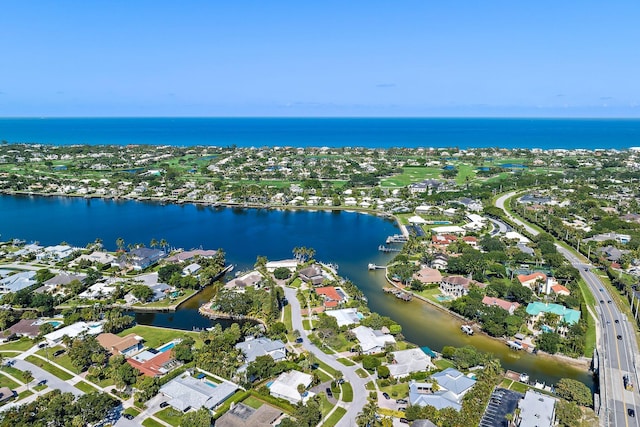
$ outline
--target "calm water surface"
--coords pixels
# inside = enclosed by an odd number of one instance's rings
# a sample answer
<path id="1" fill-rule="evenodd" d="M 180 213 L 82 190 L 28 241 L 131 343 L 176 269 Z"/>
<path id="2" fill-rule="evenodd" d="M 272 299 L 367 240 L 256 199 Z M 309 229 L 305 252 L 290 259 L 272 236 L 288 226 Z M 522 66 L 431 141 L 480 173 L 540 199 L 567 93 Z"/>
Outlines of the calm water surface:
<path id="1" fill-rule="evenodd" d="M 505 368 L 529 373 L 531 378 L 555 383 L 559 378 L 568 377 L 578 379 L 592 386 L 591 375 L 565 364 L 520 352 L 511 351 L 503 343 L 481 336 L 468 337 L 460 331 L 460 322 L 428 305 L 415 300 L 405 303 L 381 292 L 385 282 L 382 272 L 368 272 L 367 263 L 386 264 L 392 256 L 378 252 L 377 247 L 387 236 L 398 232 L 396 224 L 375 216 L 346 212 L 306 211 L 287 211 L 217 208 L 188 205 L 163 205 L 155 203 L 74 198 L 14 196 L 0 196 L 0 240 L 16 237 L 45 244 L 56 244 L 63 241 L 82 246 L 100 237 L 107 248 L 113 250 L 118 237 L 124 238 L 127 243 L 149 243 L 152 238 L 166 239 L 172 247 L 193 248 L 224 248 L 229 263 L 236 264 L 238 270 L 251 268 L 259 254 L 274 260 L 292 257 L 292 248 L 299 246 L 313 247 L 319 260 L 339 264 L 339 274 L 352 280 L 367 296 L 371 310 L 392 318 L 403 326 L 403 333 L 409 341 L 440 351 L 444 345 L 460 346 L 469 344 L 500 357 Z M 212 321 L 199 315 L 196 309 L 212 296 L 209 288 L 185 304 L 176 313 L 151 313 L 137 314 L 137 322 L 188 330 L 212 326 Z"/>

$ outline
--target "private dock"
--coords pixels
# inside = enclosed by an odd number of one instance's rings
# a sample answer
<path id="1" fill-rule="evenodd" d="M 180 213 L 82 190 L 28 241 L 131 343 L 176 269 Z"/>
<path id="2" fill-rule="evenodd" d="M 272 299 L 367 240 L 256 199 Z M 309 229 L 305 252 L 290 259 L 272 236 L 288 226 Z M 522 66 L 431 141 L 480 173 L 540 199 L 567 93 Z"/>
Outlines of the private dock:
<path id="1" fill-rule="evenodd" d="M 386 269 L 386 266 L 383 266 L 377 265 L 373 263 L 369 263 L 368 266 L 368 270 Z"/>
<path id="2" fill-rule="evenodd" d="M 388 253 L 389 252 L 401 252 L 401 249 L 391 248 L 387 247 L 384 245 L 379 245 L 378 250 L 382 252 Z"/>
<path id="3" fill-rule="evenodd" d="M 408 237 L 404 236 L 406 235 L 394 234 L 396 235 L 389 236 L 387 237 L 386 242 L 387 244 L 398 243 L 405 243 L 408 241 Z"/>
<path id="4" fill-rule="evenodd" d="M 390 288 L 386 287 L 382 290 L 386 293 L 394 295 L 397 298 L 407 302 L 412 300 L 413 296 L 412 294 L 401 290 L 396 288 Z"/>

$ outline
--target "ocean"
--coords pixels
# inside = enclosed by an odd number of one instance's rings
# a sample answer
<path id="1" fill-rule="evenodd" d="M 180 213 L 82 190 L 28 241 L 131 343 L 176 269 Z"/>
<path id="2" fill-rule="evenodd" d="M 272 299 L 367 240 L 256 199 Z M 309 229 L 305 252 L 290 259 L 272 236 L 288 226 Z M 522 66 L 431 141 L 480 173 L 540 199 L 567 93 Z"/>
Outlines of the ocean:
<path id="1" fill-rule="evenodd" d="M 190 146 L 196 145 L 252 147 L 275 146 L 315 147 L 356 147 L 379 148 L 406 147 L 414 148 L 443 147 L 474 148 L 489 147 L 539 149 L 623 149 L 640 145 L 640 119 L 596 119 L 458 118 L 0 118 L 0 141 L 65 145 L 79 144 L 100 145 L 108 144 L 119 145 L 136 144 Z"/>

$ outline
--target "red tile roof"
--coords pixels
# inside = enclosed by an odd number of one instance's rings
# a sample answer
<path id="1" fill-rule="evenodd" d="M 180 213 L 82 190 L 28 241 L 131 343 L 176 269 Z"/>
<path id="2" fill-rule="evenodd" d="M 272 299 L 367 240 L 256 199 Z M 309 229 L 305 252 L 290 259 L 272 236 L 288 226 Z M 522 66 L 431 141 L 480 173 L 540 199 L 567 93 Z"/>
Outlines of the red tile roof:
<path id="1" fill-rule="evenodd" d="M 483 304 L 489 306 L 498 306 L 504 310 L 509 311 L 513 306 L 515 310 L 521 305 L 516 302 L 512 302 L 497 298 L 485 296 L 482 301 Z"/>
<path id="2" fill-rule="evenodd" d="M 342 301 L 342 298 L 338 293 L 335 288 L 336 287 L 329 286 L 325 287 L 320 287 L 315 289 L 315 291 L 318 295 L 322 295 L 323 296 L 327 299 L 338 302 Z"/>
<path id="3" fill-rule="evenodd" d="M 543 273 L 539 272 L 537 272 L 527 275 L 518 275 L 517 277 L 521 284 L 526 283 L 528 283 L 537 280 L 546 280 L 547 276 Z"/>
<path id="4" fill-rule="evenodd" d="M 133 367 L 139 370 L 143 374 L 151 377 L 160 376 L 165 373 L 160 370 L 165 364 L 173 360 L 172 351 L 165 351 L 160 353 L 156 356 L 148 360 L 141 362 L 131 358 L 127 359 L 127 362 Z"/>

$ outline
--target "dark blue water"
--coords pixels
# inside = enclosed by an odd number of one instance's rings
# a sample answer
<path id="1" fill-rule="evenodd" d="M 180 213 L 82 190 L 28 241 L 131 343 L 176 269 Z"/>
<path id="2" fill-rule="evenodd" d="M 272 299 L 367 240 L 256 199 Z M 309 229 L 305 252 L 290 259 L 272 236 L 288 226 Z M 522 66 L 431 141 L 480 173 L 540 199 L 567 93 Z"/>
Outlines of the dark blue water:
<path id="1" fill-rule="evenodd" d="M 622 149 L 640 145 L 640 119 L 539 119 L 451 118 L 41 118 L 0 118 L 0 140 L 67 145 L 72 144 L 115 145 L 140 144 L 188 146 L 193 145 L 256 147 L 264 146 L 328 147 L 362 147 L 379 148 L 402 147 L 447 147 L 474 148 L 478 147 L 595 149 L 606 148 Z"/>

